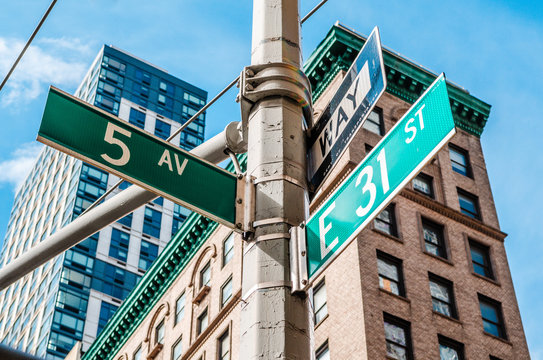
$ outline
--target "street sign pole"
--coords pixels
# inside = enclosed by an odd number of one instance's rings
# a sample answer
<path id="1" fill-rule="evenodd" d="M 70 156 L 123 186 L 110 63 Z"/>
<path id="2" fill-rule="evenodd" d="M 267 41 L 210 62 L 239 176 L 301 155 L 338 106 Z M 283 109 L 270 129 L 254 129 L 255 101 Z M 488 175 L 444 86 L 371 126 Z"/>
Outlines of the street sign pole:
<path id="1" fill-rule="evenodd" d="M 455 133 L 455 126 L 450 107 L 445 78 L 442 73 L 419 99 L 376 146 L 306 223 L 307 267 L 309 284 L 355 239 L 358 234 L 392 199 L 435 155 Z"/>
<path id="2" fill-rule="evenodd" d="M 298 0 L 254 0 L 253 5 L 253 31 L 251 65 L 242 74 L 241 95 L 253 104 L 248 115 L 248 155 L 247 176 L 254 177 L 256 197 L 254 222 L 255 234 L 245 245 L 243 257 L 240 359 L 311 359 L 310 338 L 312 327 L 308 301 L 305 296 L 293 295 L 289 259 L 289 229 L 305 220 L 306 191 L 305 150 L 302 126 L 304 115 L 304 104 L 308 108 L 309 84 L 301 70 L 300 30 Z"/>

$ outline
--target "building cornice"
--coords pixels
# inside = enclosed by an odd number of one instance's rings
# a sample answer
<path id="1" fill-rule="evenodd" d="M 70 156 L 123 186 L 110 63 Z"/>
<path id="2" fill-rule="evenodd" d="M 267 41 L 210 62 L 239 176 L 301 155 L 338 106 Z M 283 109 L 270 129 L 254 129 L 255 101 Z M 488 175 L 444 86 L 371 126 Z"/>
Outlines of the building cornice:
<path id="1" fill-rule="evenodd" d="M 303 69 L 310 80 L 313 92 L 314 103 L 340 71 L 347 71 L 367 39 L 337 22 L 331 29 L 309 58 Z M 387 92 L 411 104 L 415 102 L 426 89 L 435 79 L 437 75 L 417 64 L 384 47 L 383 54 L 387 79 Z M 480 137 L 490 113 L 491 106 L 471 95 L 464 89 L 448 81 L 447 84 L 453 116 L 456 126 L 476 136 Z"/>

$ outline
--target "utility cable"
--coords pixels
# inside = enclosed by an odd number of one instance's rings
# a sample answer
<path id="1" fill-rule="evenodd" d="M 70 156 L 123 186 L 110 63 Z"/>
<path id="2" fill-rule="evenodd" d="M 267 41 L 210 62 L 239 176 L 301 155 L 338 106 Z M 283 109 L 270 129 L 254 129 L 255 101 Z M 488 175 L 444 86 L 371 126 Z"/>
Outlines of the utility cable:
<path id="1" fill-rule="evenodd" d="M 212 105 L 229 90 L 239 81 L 240 77 L 239 75 L 211 100 L 199 110 L 187 121 L 169 137 L 165 140 L 170 143 L 172 139 L 187 128 L 190 124 Z M 116 183 L 102 195 L 85 210 L 80 214 L 80 216 L 86 213 L 95 207 L 118 187 L 125 180 L 121 179 Z M 301 23 L 302 24 L 309 18 L 323 5 L 329 0 L 322 0 L 319 4 L 310 11 L 307 15 L 302 18 Z M 238 171 L 237 167 L 235 171 Z M 233 156 L 229 154 L 231 157 Z M 241 171 L 239 168 L 239 172 Z"/>
<path id="2" fill-rule="evenodd" d="M 31 43 L 53 8 L 57 1 L 58 0 L 53 0 L 49 6 L 45 13 L 31 35 L 14 63 L 9 71 L 0 85 L 0 91 L 2 90 L 7 81 L 10 77 L 16 67 Z"/>

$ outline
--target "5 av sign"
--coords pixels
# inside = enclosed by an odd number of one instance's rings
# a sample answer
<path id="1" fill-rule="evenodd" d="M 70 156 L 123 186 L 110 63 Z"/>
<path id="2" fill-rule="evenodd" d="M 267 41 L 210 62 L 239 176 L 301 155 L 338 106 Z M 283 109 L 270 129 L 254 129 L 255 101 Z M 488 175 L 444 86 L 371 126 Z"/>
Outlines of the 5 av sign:
<path id="1" fill-rule="evenodd" d="M 236 219 L 236 193 L 238 186 L 238 179 L 232 174 L 136 127 L 118 118 L 53 87 L 49 93 L 38 136 L 39 141 L 112 173 L 223 224 L 235 229 Z"/>
<path id="2" fill-rule="evenodd" d="M 354 240 L 358 234 L 392 199 L 448 141 L 455 133 L 455 127 L 450 108 L 445 79 L 441 74 L 403 117 L 376 146 L 329 198 L 306 223 L 307 268 L 310 282 Z"/>

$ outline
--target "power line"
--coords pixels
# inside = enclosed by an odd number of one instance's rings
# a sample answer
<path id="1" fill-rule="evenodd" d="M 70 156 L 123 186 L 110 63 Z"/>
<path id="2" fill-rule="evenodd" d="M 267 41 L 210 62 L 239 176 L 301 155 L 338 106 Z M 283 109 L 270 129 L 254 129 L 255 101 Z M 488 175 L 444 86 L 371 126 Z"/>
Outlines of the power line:
<path id="1" fill-rule="evenodd" d="M 16 67 L 24 54 L 36 35 L 56 3 L 58 0 L 53 0 L 48 8 L 30 37 L 23 48 L 16 60 L 9 71 L 0 85 L 0 91 L 2 90 L 5 84 L 10 77 Z"/>
<path id="2" fill-rule="evenodd" d="M 195 120 L 238 82 L 241 76 L 238 76 L 211 100 L 205 105 L 187 121 L 169 137 L 165 140 L 170 142 L 173 138 L 183 131 Z M 125 180 L 121 179 L 116 183 L 80 214 L 80 216 L 86 213 L 96 206 L 117 188 Z M 315 7 L 301 20 L 301 24 L 313 15 L 318 9 L 323 5 L 329 0 L 323 0 Z"/>

